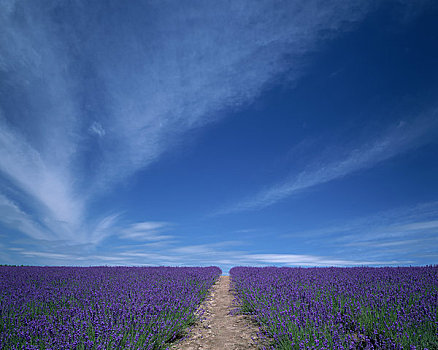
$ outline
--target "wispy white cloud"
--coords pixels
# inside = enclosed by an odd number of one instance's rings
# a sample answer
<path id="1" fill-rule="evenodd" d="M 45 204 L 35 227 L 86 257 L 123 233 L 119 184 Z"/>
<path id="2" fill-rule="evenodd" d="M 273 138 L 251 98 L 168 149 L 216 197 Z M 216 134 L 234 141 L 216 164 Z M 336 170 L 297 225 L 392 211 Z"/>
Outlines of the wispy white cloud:
<path id="1" fill-rule="evenodd" d="M 45 6 L 26 6 L 20 1 L 5 2 L 0 3 L 0 23 L 1 28 L 0 43 L 3 49 L 0 55 L 0 71 L 4 79 L 0 89 L 8 97 L 0 100 L 0 174 L 21 192 L 19 197 L 26 202 L 28 208 L 33 205 L 32 216 L 37 216 L 44 230 L 52 232 L 52 239 L 58 233 L 68 239 L 75 239 L 75 229 L 81 222 L 84 206 L 83 199 L 77 195 L 75 186 L 78 176 L 72 172 L 79 141 L 79 111 L 71 89 L 71 78 L 65 69 L 70 61 L 62 47 L 54 43 L 59 41 L 45 19 Z"/>
<path id="2" fill-rule="evenodd" d="M 122 214 L 116 213 L 117 214 L 112 214 L 105 217 L 99 220 L 94 228 L 90 231 L 89 235 L 88 240 L 93 243 L 98 243 L 100 242 L 109 236 L 114 235 L 118 232 L 117 227 L 118 221 L 121 215 Z"/>
<path id="3" fill-rule="evenodd" d="M 220 2 L 213 4 L 200 1 L 190 6 L 178 7 L 171 3 L 164 3 L 157 7 L 151 5 L 151 12 L 156 14 L 146 31 L 135 22 L 121 31 L 115 28 L 102 28 L 100 23 L 96 23 L 97 32 L 107 32 L 114 43 L 110 48 L 101 37 L 87 38 L 88 45 L 96 47 L 92 59 L 101 62 L 97 70 L 111 99 L 111 107 L 108 114 L 101 123 L 106 132 L 102 150 L 103 161 L 98 169 L 104 179 L 95 188 L 109 185 L 120 180 L 155 161 L 178 142 L 187 131 L 207 125 L 224 116 L 226 110 L 238 108 L 251 102 L 283 73 L 287 71 L 287 77 L 281 78 L 292 84 L 303 74 L 308 54 L 317 50 L 322 41 L 350 28 L 351 24 L 363 18 L 371 4 L 364 1 L 336 1 L 329 4 L 323 1 L 311 0 L 304 3 L 296 1 L 286 2 L 280 6 L 269 1 L 254 2 L 244 1 L 232 6 Z M 137 7 L 133 5 L 125 11 L 130 15 Z"/>
<path id="4" fill-rule="evenodd" d="M 19 194 L 16 201 L 26 202 L 26 209 L 20 209 L 29 222 L 37 218 L 33 225 L 39 225 L 46 239 L 58 239 L 62 236 L 69 240 L 75 240 L 83 216 L 84 200 L 76 191 L 75 184 L 79 175 L 73 173 L 73 164 L 79 141 L 78 132 L 78 111 L 68 83 L 70 79 L 66 73 L 65 66 L 68 60 L 64 52 L 54 45 L 57 40 L 42 19 L 41 8 L 32 12 L 32 5 L 27 12 L 19 1 L 16 2 L 3 2 L 0 6 L 0 17 L 1 29 L 0 42 L 3 49 L 0 55 L 0 71 L 5 78 L 0 90 L 7 89 L 7 100 L 0 99 L 0 174 L 2 181 L 7 180 Z M 28 229 L 21 231 L 35 238 Z M 22 21 L 15 21 L 21 16 Z"/>
<path id="5" fill-rule="evenodd" d="M 402 248 L 405 251 L 414 249 L 419 252 L 418 248 L 424 247 L 424 245 L 432 245 L 436 246 L 438 242 L 438 237 L 431 238 L 427 238 L 421 237 L 422 238 L 410 239 L 394 240 L 390 241 L 372 240 L 353 242 L 345 244 L 345 246 L 362 247 L 369 247 L 374 249 L 403 246 L 410 246 Z"/>
<path id="6" fill-rule="evenodd" d="M 33 244 L 33 248 L 17 248 L 9 251 L 22 258 L 29 259 L 40 264 L 49 265 L 63 264 L 70 265 L 102 265 L 106 264 L 132 266 L 135 265 L 139 266 L 142 265 L 146 266 L 153 265 L 194 266 L 218 264 L 225 259 L 238 261 L 238 257 L 244 252 L 236 250 L 231 250 L 228 248 L 238 246 L 238 242 L 234 241 L 226 241 L 209 244 L 178 247 L 175 241 L 168 246 L 149 247 L 142 244 L 108 249 L 105 252 L 97 253 L 93 250 L 89 251 L 82 249 L 73 252 L 69 246 L 60 246 L 56 250 L 51 248 L 49 243 L 44 246 L 40 246 Z"/>
<path id="7" fill-rule="evenodd" d="M 288 81 L 292 83 L 302 75 L 305 55 L 317 49 L 321 40 L 335 35 L 363 17 L 369 6 L 368 2 L 338 0 L 329 4 L 323 1 L 314 0 L 304 2 L 286 2 L 281 6 L 270 1 L 250 2 L 243 1 L 236 4 L 198 2 L 188 6 L 178 6 L 172 2 L 156 3 L 131 2 L 118 11 L 117 28 L 111 25 L 114 14 L 101 4 L 78 1 L 71 3 L 31 3 L 20 1 L 0 2 L 0 70 L 4 78 L 8 99 L 0 99 L 0 172 L 3 178 L 7 178 L 27 204 L 29 221 L 35 214 L 44 229 L 53 233 L 53 238 L 76 242 L 96 242 L 109 234 L 104 232 L 115 219 L 107 218 L 96 229 L 87 211 L 90 201 L 95 201 L 99 195 L 138 170 L 147 166 L 175 144 L 187 131 L 206 125 L 224 116 L 218 112 L 249 103 L 283 72 L 288 71 Z M 54 18 L 58 6 L 65 6 L 69 16 L 60 21 Z M 135 236 L 134 231 L 125 234 Z"/>
<path id="8" fill-rule="evenodd" d="M 169 228 L 170 224 L 165 222 L 141 222 L 132 224 L 127 228 L 121 231 L 121 238 L 136 240 L 141 241 L 161 241 L 173 238 L 174 237 L 170 235 L 166 235 L 162 234 L 165 230 Z"/>
<path id="9" fill-rule="evenodd" d="M 395 208 L 389 210 L 381 211 L 375 214 L 357 218 L 339 223 L 324 224 L 324 227 L 300 231 L 293 231 L 281 236 L 285 238 L 308 237 L 320 239 L 324 237 L 331 237 L 356 236 L 358 240 L 372 238 L 386 237 L 379 234 L 384 234 L 388 236 L 414 234 L 418 231 L 422 231 L 427 232 L 434 229 L 436 220 L 438 216 L 438 201 L 429 202 L 419 203 L 415 205 Z"/>
<path id="10" fill-rule="evenodd" d="M 222 249 L 226 247 L 239 246 L 245 245 L 240 241 L 236 241 L 223 241 L 214 243 L 183 246 L 171 249 L 171 251 L 178 254 L 182 254 L 197 255 L 197 256 L 204 255 L 208 255 L 213 254 Z"/>
<path id="11" fill-rule="evenodd" d="M 432 221 L 428 221 L 416 222 L 403 225 L 392 227 L 393 230 L 400 231 L 409 231 L 430 230 L 437 230 L 438 228 L 438 220 L 430 220 Z"/>
<path id="12" fill-rule="evenodd" d="M 4 202 L 15 221 L 0 215 L 0 220 L 35 239 L 62 240 L 73 243 L 97 243 L 119 230 L 121 237 L 154 241 L 171 238 L 160 233 L 165 227 L 140 227 L 135 224 L 126 229 L 120 228 L 117 214 L 104 216 L 99 222 L 87 210 L 104 192 L 140 169 L 145 168 L 174 146 L 188 131 L 204 126 L 223 117 L 227 109 L 234 109 L 250 103 L 283 73 L 287 72 L 286 80 L 293 85 L 305 71 L 308 54 L 317 50 L 323 41 L 351 28 L 351 24 L 361 20 L 374 2 L 337 0 L 329 3 L 319 0 L 283 2 L 281 6 L 271 1 L 241 1 L 232 4 L 200 1 L 186 6 L 177 6 L 172 2 L 146 3 L 132 1 L 122 6 L 115 21 L 121 25 L 114 28 L 114 15 L 104 5 L 84 1 L 31 3 L 18 0 L 0 3 L 0 72 L 7 78 L 1 88 L 7 91 L 8 100 L 0 98 L 0 176 L 11 183 L 17 196 L 8 191 Z M 379 148 L 387 149 L 391 147 L 384 142 L 373 146 L 375 150 L 361 155 L 359 150 L 340 164 L 328 164 L 325 170 L 304 173 L 296 179 L 260 195 L 250 207 L 272 203 L 301 189 L 336 178 L 386 157 Z M 58 20 L 57 6 L 70 6 L 65 12 L 69 14 L 62 22 Z M 20 201 L 26 203 L 26 208 L 18 206 Z"/>
<path id="13" fill-rule="evenodd" d="M 284 254 L 249 254 L 241 257 L 242 259 L 246 259 L 251 264 L 263 263 L 266 264 L 280 264 L 288 266 L 351 266 L 374 265 L 386 265 L 407 264 L 412 261 L 377 261 L 336 259 L 312 255 Z"/>
<path id="14" fill-rule="evenodd" d="M 220 117 L 217 112 L 249 103 L 271 82 L 282 72 L 289 70 L 288 82 L 294 82 L 303 72 L 303 56 L 316 49 L 320 40 L 336 33 L 364 16 L 369 4 L 362 1 L 336 1 L 329 4 L 322 1 L 289 2 L 279 6 L 269 1 L 253 2 L 244 1 L 230 8 L 223 3 L 210 4 L 201 1 L 192 6 L 177 7 L 166 4 L 153 9 L 159 12 L 149 28 L 151 34 L 136 35 L 137 26 L 127 27 L 125 32 L 117 30 L 110 34 L 120 50 L 109 53 L 107 47 L 102 47 L 102 41 L 94 43 L 101 49 L 98 58 L 102 60 L 99 70 L 105 79 L 106 86 L 113 94 L 113 112 L 109 121 L 113 126 L 113 134 L 107 133 L 108 142 L 117 142 L 117 150 L 111 149 L 111 153 L 105 152 L 107 178 L 125 176 L 153 161 L 187 130 L 205 125 Z M 170 33 L 167 28 L 174 28 Z"/>
<path id="15" fill-rule="evenodd" d="M 428 221 L 422 221 L 421 219 L 422 213 L 420 213 L 418 218 L 413 217 L 407 218 L 400 215 L 396 215 L 392 217 L 391 221 L 383 221 L 373 222 L 371 218 L 369 218 L 368 225 L 363 222 L 353 226 L 351 230 L 345 230 L 344 233 L 337 238 L 346 242 L 374 241 L 373 240 L 396 242 L 408 239 L 416 239 L 424 245 L 424 249 L 430 247 L 424 240 L 427 238 L 438 237 L 438 226 L 436 226 L 436 220 Z M 403 213 L 402 209 L 399 213 Z M 438 212 L 435 217 L 438 217 Z"/>
<path id="16" fill-rule="evenodd" d="M 57 260 L 62 260 L 67 262 L 67 261 L 72 259 L 74 257 L 73 256 L 69 254 L 55 253 L 50 252 L 34 251 L 21 251 L 20 254 L 26 257 L 35 257 L 48 259 Z"/>
<path id="17" fill-rule="evenodd" d="M 320 229 L 292 232 L 282 236 L 286 239 L 300 239 L 307 246 L 320 245 L 321 240 L 325 242 L 325 247 L 334 254 L 350 259 L 354 258 L 363 260 L 378 261 L 384 259 L 417 261 L 417 263 L 429 255 L 437 252 L 438 232 L 438 202 L 428 202 L 409 207 L 399 208 L 387 211 L 383 211 L 371 216 L 363 217 L 339 224 L 334 224 Z"/>
<path id="18" fill-rule="evenodd" d="M 105 130 L 101 124 L 97 122 L 93 122 L 89 128 L 89 131 L 93 134 L 97 135 L 97 136 L 101 137 L 105 136 L 106 133 Z"/>
<path id="19" fill-rule="evenodd" d="M 367 254 L 348 256 L 347 254 L 331 252 L 330 256 L 314 254 L 295 254 L 292 249 L 285 253 L 271 252 L 264 252 L 252 253 L 245 249 L 247 242 L 231 241 L 219 241 L 214 243 L 181 246 L 180 242 L 174 242 L 167 246 L 147 247 L 136 245 L 106 249 L 104 252 L 88 251 L 81 249 L 73 251 L 64 245 L 55 250 L 48 247 L 21 248 L 11 251 L 11 253 L 39 264 L 50 265 L 57 265 L 61 264 L 86 266 L 91 265 L 110 265 L 139 266 L 167 265 L 176 266 L 202 266 L 221 265 L 225 271 L 233 266 L 273 266 L 301 266 L 305 267 L 318 266 L 356 266 L 367 265 L 371 266 L 386 265 L 401 265 L 418 264 L 422 257 L 402 255 L 385 257 L 379 255 Z M 374 247 L 362 247 L 372 251 Z M 429 251 L 429 255 L 434 253 Z M 5 256 L 10 258 L 10 254 Z M 384 249 L 392 248 L 389 246 Z M 410 244 L 406 242 L 402 244 Z"/>
<path id="20" fill-rule="evenodd" d="M 45 240 L 50 239 L 51 233 L 38 226 L 30 216 L 22 211 L 17 205 L 8 199 L 4 196 L 0 194 L 0 216 L 2 219 L 2 223 L 16 230 L 23 232 L 33 239 Z"/>
<path id="21" fill-rule="evenodd" d="M 15 251 L 22 251 L 25 249 L 23 248 L 15 247 L 12 247 L 8 248 L 8 250 Z"/>
<path id="22" fill-rule="evenodd" d="M 0 171 L 18 188 L 27 196 L 31 197 L 32 201 L 38 201 L 37 205 L 41 207 L 43 212 L 49 212 L 55 222 L 64 223 L 74 226 L 78 223 L 83 209 L 83 202 L 75 197 L 72 187 L 73 183 L 72 174 L 58 164 L 54 164 L 44 159 L 43 155 L 28 143 L 26 139 L 19 133 L 11 129 L 6 123 L 4 119 L 0 117 Z"/>
<path id="23" fill-rule="evenodd" d="M 304 170 L 296 175 L 270 187 L 247 199 L 230 206 L 217 212 L 217 214 L 224 214 L 242 211 L 260 209 L 272 205 L 304 190 L 335 180 L 342 178 L 358 171 L 370 168 L 382 162 L 417 146 L 430 141 L 430 134 L 435 132 L 438 126 L 438 114 L 435 109 L 428 116 L 419 118 L 411 122 L 403 122 L 399 123 L 383 136 L 372 142 L 365 144 L 353 149 L 343 158 L 321 163 L 309 165 L 308 170 Z"/>

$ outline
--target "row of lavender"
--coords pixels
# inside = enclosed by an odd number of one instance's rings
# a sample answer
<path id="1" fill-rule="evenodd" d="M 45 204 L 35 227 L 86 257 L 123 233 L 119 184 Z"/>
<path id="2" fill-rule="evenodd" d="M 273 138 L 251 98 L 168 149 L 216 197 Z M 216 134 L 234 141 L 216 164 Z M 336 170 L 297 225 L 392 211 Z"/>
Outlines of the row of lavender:
<path id="1" fill-rule="evenodd" d="M 229 272 L 243 311 L 254 315 L 266 337 L 270 338 L 276 349 L 438 349 L 438 266 L 429 267 L 369 268 L 274 268 L 235 267 Z"/>
<path id="2" fill-rule="evenodd" d="M 168 342 L 176 338 L 186 326 L 193 322 L 194 312 L 205 296 L 208 290 L 222 272 L 218 267 L 178 267 L 92 267 L 88 268 L 58 267 L 0 267 L 0 349 L 165 349 Z"/>

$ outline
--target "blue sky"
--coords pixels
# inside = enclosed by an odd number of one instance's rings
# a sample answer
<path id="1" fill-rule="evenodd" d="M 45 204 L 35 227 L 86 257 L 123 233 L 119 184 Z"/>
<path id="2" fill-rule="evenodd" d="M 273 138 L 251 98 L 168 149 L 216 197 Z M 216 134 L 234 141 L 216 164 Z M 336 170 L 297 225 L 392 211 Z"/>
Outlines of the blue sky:
<path id="1" fill-rule="evenodd" d="M 339 266 L 424 265 L 438 262 L 438 20 L 438 5 L 432 1 L 359 1 L 355 0 L 263 1 L 21 1 L 0 1 L 0 264 L 61 265 L 219 265 L 225 271 L 234 265 Z"/>

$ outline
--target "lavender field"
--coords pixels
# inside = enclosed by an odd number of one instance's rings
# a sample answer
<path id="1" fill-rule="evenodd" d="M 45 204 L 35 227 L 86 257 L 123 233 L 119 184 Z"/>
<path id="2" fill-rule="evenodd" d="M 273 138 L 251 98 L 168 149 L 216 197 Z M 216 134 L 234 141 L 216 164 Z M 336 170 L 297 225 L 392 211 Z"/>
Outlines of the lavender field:
<path id="1" fill-rule="evenodd" d="M 72 267 L 0 267 L 0 349 L 161 349 L 165 349 L 170 341 L 178 337 L 183 329 L 193 322 L 194 312 L 222 271 L 216 267 L 92 267 L 88 268 Z"/>
<path id="2" fill-rule="evenodd" d="M 268 267 L 264 268 L 238 267 L 231 269 L 230 274 L 242 311 L 253 315 L 261 327 L 266 337 L 272 339 L 272 349 L 438 349 L 438 266 L 431 267 L 369 268 L 282 268 Z"/>

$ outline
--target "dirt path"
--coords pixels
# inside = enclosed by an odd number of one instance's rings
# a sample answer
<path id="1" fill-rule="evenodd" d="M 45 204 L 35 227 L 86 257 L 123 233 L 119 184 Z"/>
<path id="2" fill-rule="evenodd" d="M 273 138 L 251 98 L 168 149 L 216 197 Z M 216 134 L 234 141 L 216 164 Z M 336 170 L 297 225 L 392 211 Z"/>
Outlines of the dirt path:
<path id="1" fill-rule="evenodd" d="M 218 282 L 213 286 L 210 294 L 200 307 L 206 310 L 200 322 L 192 328 L 188 337 L 172 345 L 171 350 L 213 350 L 220 349 L 228 350 L 259 349 L 254 341 L 257 337 L 258 328 L 247 316 L 230 314 L 231 310 L 235 309 L 233 302 L 234 298 L 230 290 L 230 283 L 229 276 L 221 276 Z"/>

